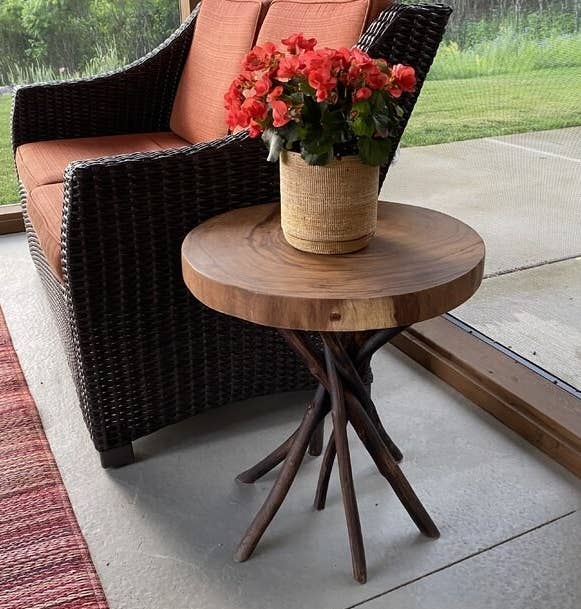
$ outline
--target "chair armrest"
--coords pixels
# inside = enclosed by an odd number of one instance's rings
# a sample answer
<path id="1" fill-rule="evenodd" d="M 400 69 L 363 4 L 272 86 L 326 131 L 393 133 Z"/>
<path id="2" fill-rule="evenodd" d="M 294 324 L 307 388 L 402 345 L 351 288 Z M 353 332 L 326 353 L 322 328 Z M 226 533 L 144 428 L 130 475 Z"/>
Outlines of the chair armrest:
<path id="1" fill-rule="evenodd" d="M 199 315 L 200 306 L 186 289 L 181 275 L 181 245 L 187 233 L 198 224 L 215 215 L 235 208 L 279 200 L 279 165 L 266 162 L 267 152 L 261 140 L 253 140 L 243 133 L 181 149 L 132 154 L 73 163 L 66 169 L 62 237 L 62 259 L 65 294 L 76 345 L 84 345 L 77 357 L 87 374 L 97 368 L 112 345 L 139 343 L 150 340 L 164 340 L 176 332 L 175 319 L 184 315 Z"/>
<path id="2" fill-rule="evenodd" d="M 440 4 L 433 5 L 425 4 L 394 4 L 381 13 L 378 17 L 367 29 L 356 45 L 373 57 L 386 59 L 391 65 L 400 63 L 414 66 L 418 83 L 413 94 L 404 93 L 398 101 L 403 110 L 403 116 L 398 119 L 396 127 L 391 133 L 394 154 L 408 122 L 424 82 L 435 57 L 452 11 L 451 7 Z M 382 170 L 382 179 L 387 168 L 385 166 Z"/>
<path id="3" fill-rule="evenodd" d="M 146 132 L 167 131 L 174 98 L 193 35 L 198 8 L 174 34 L 152 52 L 128 66 L 106 74 L 90 78 L 58 82 L 27 85 L 16 88 L 13 101 L 12 132 L 13 150 L 24 143 L 46 140 Z"/>

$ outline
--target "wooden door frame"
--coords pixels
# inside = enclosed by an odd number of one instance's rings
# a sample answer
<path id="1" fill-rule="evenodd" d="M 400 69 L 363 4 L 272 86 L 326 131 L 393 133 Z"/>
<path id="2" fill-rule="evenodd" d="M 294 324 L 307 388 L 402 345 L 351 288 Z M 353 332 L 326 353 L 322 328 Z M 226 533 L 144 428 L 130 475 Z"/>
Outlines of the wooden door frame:
<path id="1" fill-rule="evenodd" d="M 180 0 L 180 12 L 181 20 L 184 21 L 191 13 L 193 9 L 198 3 L 201 0 Z"/>
<path id="2" fill-rule="evenodd" d="M 9 205 L 4 205 L 0 206 L 0 235 L 22 232 L 25 230 L 21 207 L 20 204 L 13 204 Z"/>

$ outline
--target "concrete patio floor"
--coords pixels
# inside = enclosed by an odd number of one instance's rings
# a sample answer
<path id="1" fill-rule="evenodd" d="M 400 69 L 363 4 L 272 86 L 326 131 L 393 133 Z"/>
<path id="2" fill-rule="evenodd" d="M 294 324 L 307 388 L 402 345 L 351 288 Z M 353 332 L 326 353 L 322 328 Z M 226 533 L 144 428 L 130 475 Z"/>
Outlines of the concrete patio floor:
<path id="1" fill-rule="evenodd" d="M 442 531 L 438 541 L 422 538 L 355 438 L 351 439 L 355 478 L 369 570 L 369 581 L 363 587 L 352 580 L 344 515 L 334 471 L 327 509 L 319 514 L 311 509 L 319 461 L 308 457 L 287 500 L 250 561 L 239 565 L 232 561 L 232 551 L 271 486 L 273 474 L 251 487 L 234 482 L 235 474 L 257 460 L 298 424 L 306 394 L 280 395 L 227 406 L 161 431 L 136 443 L 138 463 L 116 471 L 103 471 L 89 442 L 63 352 L 44 293 L 28 254 L 23 235 L 0 237 L 0 302 L 47 434 L 112 609 L 345 609 L 358 606 L 368 609 L 578 609 L 581 596 L 581 529 L 579 517 L 581 486 L 575 478 L 446 385 L 391 348 L 376 355 L 374 396 L 382 418 L 405 454 L 403 469 Z"/>
<path id="2" fill-rule="evenodd" d="M 581 209 L 581 127 L 474 140 L 402 150 L 399 162 L 391 168 L 382 190 L 382 198 L 433 208 L 460 218 L 480 232 L 487 245 L 486 279 L 482 287 L 470 301 L 454 312 L 462 320 L 581 390 Z"/>

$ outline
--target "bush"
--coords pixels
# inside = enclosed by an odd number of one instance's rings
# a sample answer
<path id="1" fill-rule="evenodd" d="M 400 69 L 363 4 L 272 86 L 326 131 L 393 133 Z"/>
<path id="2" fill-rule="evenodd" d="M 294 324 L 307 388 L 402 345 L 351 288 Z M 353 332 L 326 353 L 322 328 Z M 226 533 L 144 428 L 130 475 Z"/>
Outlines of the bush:
<path id="1" fill-rule="evenodd" d="M 429 74 L 430 79 L 435 80 L 469 78 L 502 74 L 521 73 L 544 69 L 549 70 L 555 68 L 581 66 L 581 34 L 557 36 L 541 40 L 535 40 L 504 33 L 491 42 L 482 42 L 463 50 L 454 40 L 442 43 L 433 66 Z"/>
<path id="2" fill-rule="evenodd" d="M 58 0 L 0 0 L 0 39 L 2 43 L 2 53 L 0 57 L 0 84 L 15 84 L 40 73 L 50 75 L 86 73 L 103 67 L 112 68 L 111 60 L 120 61 L 117 65 L 138 58 L 153 49 L 175 29 L 179 22 L 179 13 L 177 0 Z M 18 81 L 11 80 L 18 74 Z"/>

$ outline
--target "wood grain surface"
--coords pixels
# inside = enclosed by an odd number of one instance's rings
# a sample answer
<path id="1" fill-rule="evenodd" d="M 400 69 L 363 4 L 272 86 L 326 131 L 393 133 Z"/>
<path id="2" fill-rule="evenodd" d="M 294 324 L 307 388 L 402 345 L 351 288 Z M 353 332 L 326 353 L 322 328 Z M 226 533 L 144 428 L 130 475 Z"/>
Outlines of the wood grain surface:
<path id="1" fill-rule="evenodd" d="M 485 253 L 484 243 L 476 232 L 461 221 L 436 211 L 404 204 L 379 202 L 377 235 L 366 249 L 346 255 L 321 255 L 305 253 L 292 248 L 285 240 L 280 227 L 279 204 L 260 205 L 236 210 L 211 219 L 197 227 L 188 234 L 182 246 L 182 266 L 185 283 L 197 299 L 215 310 L 259 324 L 275 327 L 315 331 L 353 331 L 405 326 L 446 313 L 471 297 L 481 283 Z"/>

